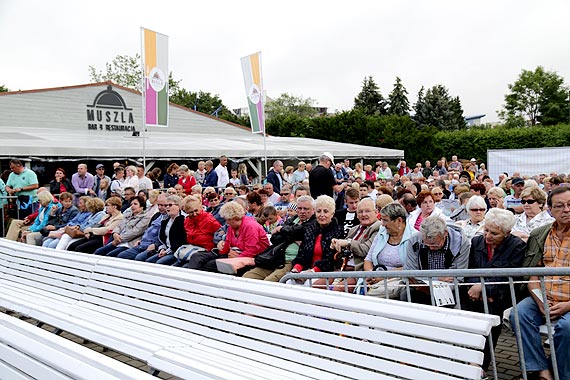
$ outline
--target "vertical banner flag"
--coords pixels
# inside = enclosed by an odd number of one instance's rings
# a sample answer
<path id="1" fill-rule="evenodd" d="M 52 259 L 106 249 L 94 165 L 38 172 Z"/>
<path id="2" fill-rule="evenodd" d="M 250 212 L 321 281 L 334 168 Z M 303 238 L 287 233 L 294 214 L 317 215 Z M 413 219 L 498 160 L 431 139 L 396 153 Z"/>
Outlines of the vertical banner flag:
<path id="1" fill-rule="evenodd" d="M 263 96 L 263 90 L 261 70 L 261 53 L 260 52 L 241 58 L 241 62 L 244 79 L 246 94 L 248 101 L 248 103 L 252 133 L 263 133 L 265 128 Z"/>
<path id="2" fill-rule="evenodd" d="M 168 96 L 168 36 L 143 28 L 141 28 L 142 32 L 142 58 L 143 64 L 145 108 L 145 118 L 147 126 L 155 126 L 168 127 L 168 107 L 169 103 Z"/>

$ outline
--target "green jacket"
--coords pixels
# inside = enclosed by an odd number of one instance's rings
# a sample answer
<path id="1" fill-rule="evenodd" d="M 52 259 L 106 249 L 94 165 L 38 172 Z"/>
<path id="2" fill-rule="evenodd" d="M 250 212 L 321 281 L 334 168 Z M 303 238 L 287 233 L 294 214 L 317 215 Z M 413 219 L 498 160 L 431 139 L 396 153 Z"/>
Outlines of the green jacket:
<path id="1" fill-rule="evenodd" d="M 544 247 L 545 241 L 552 227 L 553 222 L 548 224 L 540 227 L 532 231 L 528 239 L 527 246 L 523 263 L 523 267 L 537 267 L 540 261 L 543 257 Z"/>

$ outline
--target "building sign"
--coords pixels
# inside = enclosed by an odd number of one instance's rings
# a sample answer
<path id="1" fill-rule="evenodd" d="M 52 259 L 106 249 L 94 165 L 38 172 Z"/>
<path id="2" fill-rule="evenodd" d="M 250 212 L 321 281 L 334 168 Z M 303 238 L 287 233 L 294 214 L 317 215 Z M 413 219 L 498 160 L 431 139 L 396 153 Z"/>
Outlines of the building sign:
<path id="1" fill-rule="evenodd" d="M 92 105 L 87 105 L 87 125 L 89 130 L 116 131 L 124 131 L 135 132 L 136 130 L 132 108 L 128 108 L 120 94 L 112 89 L 110 84 L 107 89 L 97 94 Z"/>

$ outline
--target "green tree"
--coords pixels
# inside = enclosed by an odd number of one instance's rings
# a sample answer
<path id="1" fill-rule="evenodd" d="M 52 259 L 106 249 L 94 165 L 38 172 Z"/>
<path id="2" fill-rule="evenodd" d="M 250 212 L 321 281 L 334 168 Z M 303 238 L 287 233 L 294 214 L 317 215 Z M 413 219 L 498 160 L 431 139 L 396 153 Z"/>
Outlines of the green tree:
<path id="1" fill-rule="evenodd" d="M 364 78 L 362 88 L 360 92 L 354 100 L 354 105 L 353 109 L 362 111 L 367 115 L 382 115 L 386 114 L 386 102 L 380 91 L 379 87 L 371 76 Z"/>
<path id="2" fill-rule="evenodd" d="M 9 92 L 10 90 L 4 85 L 0 85 L 0 92 Z"/>
<path id="3" fill-rule="evenodd" d="M 397 77 L 392 91 L 389 95 L 389 103 L 388 114 L 393 115 L 405 116 L 409 114 L 410 109 L 410 105 L 407 96 L 408 92 L 401 82 L 401 78 Z"/>
<path id="4" fill-rule="evenodd" d="M 283 93 L 277 98 L 266 102 L 265 107 L 266 118 L 269 119 L 291 115 L 296 115 L 300 117 L 312 117 L 317 115 L 317 111 L 314 106 L 315 100 L 298 96 L 291 95 L 287 93 Z"/>
<path id="5" fill-rule="evenodd" d="M 505 95 L 505 103 L 498 115 L 510 125 L 516 124 L 516 119 L 521 117 L 525 118 L 528 123 L 533 126 L 537 124 L 550 125 L 568 121 L 569 113 L 568 94 L 568 90 L 564 85 L 564 79 L 554 71 L 546 71 L 543 67 L 539 66 L 533 71 L 527 70 L 523 70 L 516 81 L 512 84 L 508 84 L 509 93 Z"/>
<path id="6" fill-rule="evenodd" d="M 134 56 L 122 55 L 117 55 L 112 61 L 105 64 L 105 73 L 93 66 L 88 67 L 91 82 L 95 83 L 100 82 L 110 81 L 118 85 L 136 90 L 141 92 L 141 80 L 142 76 L 141 67 L 141 59 L 138 53 Z M 171 96 L 180 89 L 179 85 L 181 81 L 173 79 L 172 71 L 169 74 L 169 96 Z"/>
<path id="7" fill-rule="evenodd" d="M 459 97 L 455 97 L 450 99 L 450 109 L 452 113 L 449 123 L 449 128 L 447 129 L 454 130 L 458 130 L 465 129 L 467 126 L 465 119 L 464 114 Z"/>
<path id="8" fill-rule="evenodd" d="M 452 98 L 449 94 L 447 88 L 442 85 L 436 85 L 426 91 L 425 96 L 423 94 L 423 86 L 418 95 L 418 100 L 414 107 L 416 112 L 414 118 L 419 128 L 423 128 L 427 126 L 433 126 L 440 130 L 453 130 L 464 129 L 466 125 L 463 117 L 463 113 L 459 98 Z"/>

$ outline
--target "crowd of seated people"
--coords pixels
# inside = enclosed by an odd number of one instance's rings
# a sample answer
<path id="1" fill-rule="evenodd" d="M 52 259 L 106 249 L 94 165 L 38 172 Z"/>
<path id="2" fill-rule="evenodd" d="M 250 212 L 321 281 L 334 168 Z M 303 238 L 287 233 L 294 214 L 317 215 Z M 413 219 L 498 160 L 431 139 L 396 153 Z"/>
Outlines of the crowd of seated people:
<path id="1" fill-rule="evenodd" d="M 567 265 L 570 260 L 570 178 L 555 173 L 526 177 L 505 174 L 496 179 L 489 178 L 485 167 L 472 160 L 464 164 L 454 156 L 449 163 L 442 157 L 433 168 L 429 162 L 410 167 L 403 161 L 392 171 L 385 162 L 351 167 L 348 160 L 335 164 L 329 153 L 317 168 L 329 159 L 331 187 L 327 195 L 311 198 L 310 165 L 300 161 L 295 169 L 277 162 L 270 170 L 272 183 L 250 185 L 244 168 L 226 168 L 228 176 L 216 174 L 212 161 L 201 162 L 195 172 L 186 165 L 170 164 L 160 190 L 143 188 L 135 166 L 116 167 L 112 179 L 107 179 L 98 167 L 92 188 L 83 187 L 89 178 L 85 165 L 80 165 L 75 181 L 66 180 L 64 169 L 58 169 L 49 188 L 38 188 L 39 210 L 29 219 L 13 222 L 7 238 L 45 247 L 213 272 L 220 271 L 217 260 L 248 258 L 247 264 L 236 272 L 246 278 L 277 282 L 289 272 L 312 272 L 486 268 L 511 268 L 524 266 Z M 377 278 L 368 278 L 357 285 L 356 279 L 340 280 L 331 275 L 330 279 L 310 282 L 314 287 L 384 296 L 388 285 Z M 465 278 L 456 303 L 469 310 L 483 312 L 482 289 L 479 278 Z M 489 313 L 500 315 L 511 303 L 508 287 L 486 285 Z M 553 289 L 552 309 L 563 322 L 570 318 L 570 289 Z M 274 268 L 256 266 L 254 257 L 280 244 L 284 262 Z M 412 302 L 431 304 L 430 293 L 412 286 L 410 293 Z M 527 369 L 540 372 L 547 380 L 550 376 L 541 360 L 537 365 Z M 392 288 L 390 298 L 407 300 L 407 293 Z M 554 342 L 563 348 L 568 346 L 568 335 L 563 334 Z M 490 358 L 487 346 L 482 370 L 488 370 Z M 492 345 L 496 344 L 500 331 L 494 329 Z M 154 188 L 159 171 L 149 177 Z M 528 318 L 527 323 L 539 323 L 540 317 Z M 440 281 L 453 283 L 453 278 L 443 276 Z M 179 253 L 183 248 L 191 253 L 183 257 Z M 524 300 L 527 310 L 534 298 Z M 540 258 L 525 260 L 536 252 Z M 556 328 L 569 329 L 566 323 Z M 421 283 L 421 277 L 410 282 Z M 218 183 L 226 177 L 228 183 Z"/>

